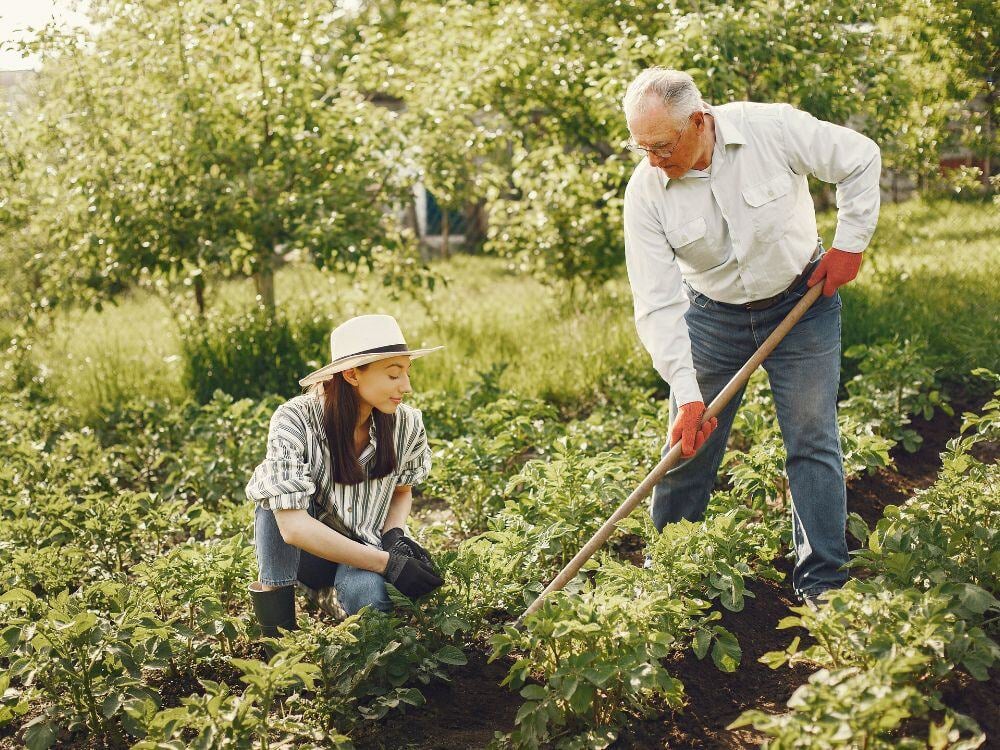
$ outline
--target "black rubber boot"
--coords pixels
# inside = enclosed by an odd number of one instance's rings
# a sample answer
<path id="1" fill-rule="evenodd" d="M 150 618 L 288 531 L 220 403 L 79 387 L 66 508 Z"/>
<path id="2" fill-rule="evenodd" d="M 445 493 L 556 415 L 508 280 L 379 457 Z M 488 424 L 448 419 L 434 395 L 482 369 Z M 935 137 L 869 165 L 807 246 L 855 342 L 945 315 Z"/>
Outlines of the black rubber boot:
<path id="1" fill-rule="evenodd" d="M 261 627 L 261 632 L 264 637 L 276 637 L 280 635 L 279 628 L 283 630 L 298 630 L 295 615 L 295 591 L 293 585 L 285 586 L 267 591 L 258 590 L 254 587 L 260 585 L 255 583 L 250 585 L 249 590 L 252 598 L 254 610 Z M 268 655 L 272 656 L 271 649 L 266 648 Z"/>

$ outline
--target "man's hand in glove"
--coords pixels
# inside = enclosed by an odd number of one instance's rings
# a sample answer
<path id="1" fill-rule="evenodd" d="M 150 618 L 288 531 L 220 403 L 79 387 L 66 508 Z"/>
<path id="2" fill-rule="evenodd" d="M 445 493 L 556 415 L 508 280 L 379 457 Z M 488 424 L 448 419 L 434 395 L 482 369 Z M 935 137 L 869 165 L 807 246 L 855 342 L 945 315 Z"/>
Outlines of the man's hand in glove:
<path id="1" fill-rule="evenodd" d="M 432 559 L 425 549 L 414 540 L 406 536 L 403 530 L 398 527 L 393 527 L 385 531 L 381 536 L 381 543 L 383 550 L 388 551 L 400 540 L 409 547 L 413 554 L 413 556 L 422 562 L 433 565 Z"/>
<path id="2" fill-rule="evenodd" d="M 849 252 L 831 248 L 822 258 L 807 283 L 809 288 L 823 281 L 823 296 L 832 297 L 839 287 L 853 280 L 857 275 L 863 259 L 863 252 Z"/>
<path id="3" fill-rule="evenodd" d="M 388 550 L 389 560 L 385 570 L 382 574 L 384 578 L 408 598 L 415 600 L 442 586 L 443 580 L 437 573 L 429 562 L 424 562 L 416 557 L 405 539 L 401 538 Z"/>
<path id="4" fill-rule="evenodd" d="M 701 421 L 706 409 L 705 404 L 700 401 L 685 404 L 679 407 L 678 413 L 671 431 L 670 445 L 672 446 L 680 441 L 682 445 L 681 450 L 682 457 L 689 458 L 700 448 L 717 425 L 717 418 L 713 418 L 705 423 Z"/>

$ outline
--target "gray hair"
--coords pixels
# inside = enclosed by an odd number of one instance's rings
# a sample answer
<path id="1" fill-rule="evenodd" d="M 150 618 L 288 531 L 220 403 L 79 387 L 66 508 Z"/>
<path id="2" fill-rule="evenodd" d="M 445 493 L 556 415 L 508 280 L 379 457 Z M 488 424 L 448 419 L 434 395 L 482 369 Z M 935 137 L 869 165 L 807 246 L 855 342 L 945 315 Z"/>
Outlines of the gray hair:
<path id="1" fill-rule="evenodd" d="M 648 111 L 652 103 L 658 102 L 665 106 L 672 119 L 678 122 L 683 122 L 692 114 L 704 108 L 701 94 L 690 75 L 682 71 L 658 67 L 652 67 L 644 70 L 630 83 L 622 101 L 622 105 L 627 121 L 631 123 L 637 117 Z"/>

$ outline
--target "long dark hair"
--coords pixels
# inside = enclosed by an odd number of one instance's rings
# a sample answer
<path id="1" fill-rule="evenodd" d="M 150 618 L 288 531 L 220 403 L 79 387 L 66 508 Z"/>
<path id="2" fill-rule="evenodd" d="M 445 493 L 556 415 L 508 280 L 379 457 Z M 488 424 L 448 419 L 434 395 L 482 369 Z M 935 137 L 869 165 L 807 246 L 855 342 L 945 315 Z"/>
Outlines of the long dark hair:
<path id="1" fill-rule="evenodd" d="M 353 485 L 362 482 L 366 477 L 355 450 L 354 434 L 359 412 L 359 400 L 354 386 L 347 382 L 342 373 L 337 373 L 323 384 L 323 423 L 332 465 L 332 477 L 335 483 Z M 372 416 L 375 424 L 376 440 L 375 455 L 368 472 L 368 478 L 381 478 L 395 471 L 398 464 L 394 444 L 395 415 L 384 413 L 372 408 Z M 357 369 L 365 369 L 366 365 Z"/>

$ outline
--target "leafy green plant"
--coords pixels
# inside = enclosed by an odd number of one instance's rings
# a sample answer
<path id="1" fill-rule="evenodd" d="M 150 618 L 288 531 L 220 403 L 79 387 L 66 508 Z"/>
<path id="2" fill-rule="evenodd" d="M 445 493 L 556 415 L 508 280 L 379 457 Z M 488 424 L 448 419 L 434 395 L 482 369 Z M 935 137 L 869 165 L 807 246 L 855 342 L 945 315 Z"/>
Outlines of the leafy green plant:
<path id="1" fill-rule="evenodd" d="M 858 345 L 848 348 L 844 353 L 845 357 L 858 360 L 860 373 L 846 383 L 848 397 L 840 406 L 841 411 L 855 417 L 860 423 L 872 425 L 877 433 L 903 445 L 910 452 L 916 451 L 922 440 L 917 432 L 909 426 L 911 415 L 919 415 L 930 420 L 936 408 L 950 415 L 953 411 L 942 394 L 937 379 L 938 368 L 928 363 L 927 344 L 920 340 L 894 340 L 875 345 Z"/>
<path id="2" fill-rule="evenodd" d="M 921 683 L 924 691 L 931 689 L 959 667 L 977 679 L 985 680 L 992 665 L 1000 659 L 1000 648 L 977 624 L 988 615 L 1000 613 L 1000 602 L 983 589 L 967 584 L 942 583 L 929 591 L 889 588 L 884 583 L 851 581 L 845 588 L 828 593 L 823 606 L 815 610 L 808 607 L 793 608 L 796 614 L 780 621 L 778 628 L 805 628 L 815 641 L 814 645 L 800 651 L 798 637 L 786 650 L 765 654 L 760 660 L 774 668 L 803 661 L 834 669 L 856 666 L 871 670 L 881 661 L 887 662 L 882 670 L 899 683 Z"/>
<path id="3" fill-rule="evenodd" d="M 568 562 L 630 492 L 632 482 L 636 481 L 636 467 L 627 457 L 610 453 L 602 453 L 591 456 L 579 453 L 560 440 L 552 448 L 552 455 L 548 460 L 531 460 L 507 483 L 505 512 L 543 528 L 555 523 L 567 524 L 569 530 L 560 537 L 558 549 L 550 548 L 556 555 L 555 562 L 561 567 Z"/>
<path id="4" fill-rule="evenodd" d="M 271 394 L 296 392 L 298 378 L 310 370 L 294 335 L 293 326 L 284 316 L 263 307 L 233 313 L 213 312 L 206 317 L 193 317 L 182 327 L 180 339 L 184 364 L 183 381 L 185 387 L 199 403 L 207 403 L 218 389 L 236 398 L 258 398 Z"/>
<path id="5" fill-rule="evenodd" d="M 868 537 L 866 548 L 856 552 L 852 565 L 866 568 L 900 584 L 929 588 L 948 581 L 973 584 L 985 588 L 995 595 L 1000 594 L 996 573 L 1000 566 L 1000 468 L 995 464 L 985 465 L 968 454 L 977 437 L 954 439 L 944 457 L 944 465 L 938 480 L 929 488 L 919 492 L 902 506 L 889 506 Z"/>
<path id="6" fill-rule="evenodd" d="M 483 530 L 489 517 L 499 511 L 504 501 L 504 489 L 508 479 L 531 457 L 545 454 L 559 429 L 555 411 L 541 401 L 505 396 L 475 409 L 467 420 L 468 433 L 447 441 L 433 441 L 435 448 L 435 468 L 424 487 L 424 493 L 445 498 L 464 531 L 474 532 Z"/>
<path id="7" fill-rule="evenodd" d="M 24 727 L 26 744 L 33 750 L 50 747 L 57 741 L 60 729 L 70 732 L 84 730 L 103 740 L 121 742 L 128 735 L 141 735 L 141 729 L 131 718 L 126 709 L 136 704 L 158 703 L 157 695 L 143 683 L 142 669 L 161 665 L 162 641 L 157 635 L 144 632 L 144 625 L 156 622 L 155 618 L 134 608 L 130 602 L 128 588 L 122 584 L 107 581 L 95 584 L 72 596 L 64 592 L 42 603 L 28 591 L 17 589 L 0 597 L 0 604 L 13 605 L 20 613 L 9 617 L 3 633 L 9 675 L 19 689 L 27 689 L 45 699 L 45 709 Z"/>
<path id="8" fill-rule="evenodd" d="M 662 666 L 660 660 L 679 648 L 680 635 L 693 629 L 693 619 L 702 609 L 664 594 L 630 597 L 589 589 L 576 593 L 562 592 L 547 599 L 540 609 L 526 619 L 524 631 L 509 627 L 493 637 L 493 659 L 516 656 L 505 682 L 527 699 L 515 718 L 517 728 L 511 737 L 517 747 L 536 748 L 550 742 L 556 747 L 579 747 L 580 734 L 613 740 L 615 731 L 631 712 L 647 713 L 655 707 L 681 705 L 683 685 Z M 542 684 L 531 682 L 538 677 Z"/>
<path id="9" fill-rule="evenodd" d="M 138 566 L 133 571 L 136 581 L 141 583 L 158 617 L 164 623 L 162 634 L 170 648 L 168 659 L 172 675 L 193 674 L 198 663 L 234 655 L 240 642 L 247 643 L 246 607 L 246 581 L 253 579 L 256 567 L 252 548 L 241 534 L 227 540 L 215 539 L 204 542 L 193 541 L 176 546 L 156 559 Z"/>
<path id="10" fill-rule="evenodd" d="M 391 710 L 423 705 L 423 695 L 413 683 L 428 684 L 433 680 L 449 681 L 445 666 L 466 664 L 466 658 L 462 651 L 451 644 L 435 646 L 434 641 L 412 624 L 368 608 L 333 627 L 313 625 L 286 635 L 280 643 L 287 652 L 305 654 L 317 667 L 319 679 L 306 713 L 327 730 L 352 727 L 359 719 L 380 720 Z"/>
<path id="11" fill-rule="evenodd" d="M 490 522 L 491 529 L 466 541 L 442 560 L 446 583 L 442 596 L 456 605 L 458 615 L 469 623 L 472 631 L 481 634 L 489 624 L 507 620 L 519 614 L 545 586 L 558 570 L 556 562 L 567 547 L 565 538 L 575 532 L 566 522 L 558 521 L 546 526 L 535 526 L 514 513 L 502 512 Z"/>
<path id="12" fill-rule="evenodd" d="M 855 666 L 839 669 L 822 669 L 810 676 L 808 683 L 798 688 L 788 702 L 789 712 L 773 714 L 757 710 L 747 711 L 729 725 L 729 729 L 752 726 L 767 737 L 767 750 L 830 750 L 846 748 L 863 748 L 867 750 L 913 749 L 931 747 L 942 750 L 975 750 L 986 738 L 974 721 L 963 715 L 948 711 L 942 722 L 932 721 L 926 738 L 899 736 L 906 719 L 927 717 L 931 712 L 944 708 L 937 702 L 931 701 L 912 684 L 898 685 L 892 676 L 880 670 L 866 670 Z"/>
<path id="13" fill-rule="evenodd" d="M 253 660 L 232 659 L 231 663 L 243 673 L 239 679 L 247 685 L 241 695 L 234 695 L 228 685 L 208 680 L 200 681 L 205 694 L 183 697 L 180 706 L 153 713 L 150 704 L 134 706 L 130 714 L 145 727 L 146 738 L 132 746 L 135 750 L 238 749 L 284 747 L 294 741 L 297 747 L 346 749 L 350 747 L 348 738 L 336 731 L 322 732 L 304 721 L 302 712 L 308 708 L 308 699 L 298 691 L 312 691 L 320 674 L 320 667 L 303 660 L 303 654 L 279 652 L 266 663 Z M 272 710 L 278 707 L 283 710 L 276 717 Z"/>

